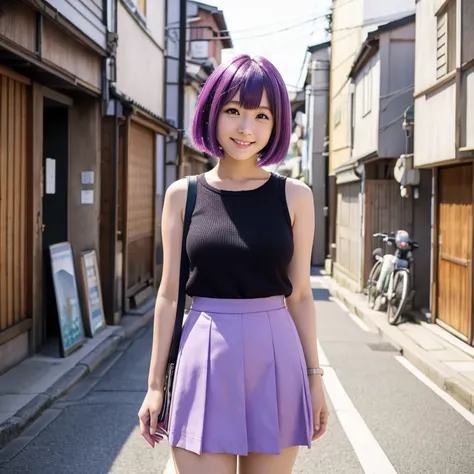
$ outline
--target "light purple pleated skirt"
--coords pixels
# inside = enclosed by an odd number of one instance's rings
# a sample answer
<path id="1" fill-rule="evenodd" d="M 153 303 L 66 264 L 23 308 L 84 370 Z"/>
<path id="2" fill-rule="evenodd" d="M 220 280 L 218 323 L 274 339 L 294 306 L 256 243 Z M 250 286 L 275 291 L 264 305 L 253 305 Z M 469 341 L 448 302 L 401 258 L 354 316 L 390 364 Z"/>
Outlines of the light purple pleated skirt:
<path id="1" fill-rule="evenodd" d="M 284 448 L 303 445 L 310 447 L 313 431 L 312 408 L 305 362 L 301 343 L 294 323 L 285 305 L 283 296 L 255 299 L 221 299 L 194 297 L 189 315 L 184 326 L 175 379 L 171 408 L 169 441 L 171 446 L 182 448 L 198 454 L 202 452 L 246 455 L 250 452 L 277 454 Z"/>

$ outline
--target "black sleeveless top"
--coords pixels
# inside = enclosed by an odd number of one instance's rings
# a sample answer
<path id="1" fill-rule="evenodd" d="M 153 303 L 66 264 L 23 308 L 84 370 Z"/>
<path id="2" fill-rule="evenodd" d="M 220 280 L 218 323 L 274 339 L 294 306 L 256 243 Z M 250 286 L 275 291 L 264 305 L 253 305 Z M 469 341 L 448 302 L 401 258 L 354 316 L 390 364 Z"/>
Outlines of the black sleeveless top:
<path id="1" fill-rule="evenodd" d="M 290 217 L 286 200 L 285 188 L 286 178 L 272 173 L 271 177 L 261 186 L 253 190 L 243 191 L 231 191 L 216 189 L 207 182 L 204 175 L 198 175 L 196 202 L 186 243 L 186 247 L 190 262 L 190 274 L 186 288 L 187 295 L 215 298 L 239 299 L 258 298 L 280 295 L 289 296 L 293 290 L 288 275 L 288 267 L 293 255 L 293 237 Z"/>

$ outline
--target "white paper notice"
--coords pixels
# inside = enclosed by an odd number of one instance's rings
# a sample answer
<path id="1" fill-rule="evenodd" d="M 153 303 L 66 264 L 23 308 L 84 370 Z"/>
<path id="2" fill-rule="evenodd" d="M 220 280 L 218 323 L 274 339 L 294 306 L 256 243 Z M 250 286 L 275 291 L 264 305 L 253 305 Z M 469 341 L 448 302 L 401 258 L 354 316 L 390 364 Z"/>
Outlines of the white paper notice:
<path id="1" fill-rule="evenodd" d="M 82 190 L 81 193 L 81 204 L 93 204 L 94 200 L 94 191 L 92 190 Z"/>
<path id="2" fill-rule="evenodd" d="M 46 188 L 45 190 L 46 194 L 55 194 L 55 190 L 56 168 L 56 160 L 51 158 L 46 158 L 46 165 L 45 174 Z"/>
<path id="3" fill-rule="evenodd" d="M 94 172 L 92 171 L 85 171 L 81 173 L 81 183 L 84 184 L 94 184 Z"/>

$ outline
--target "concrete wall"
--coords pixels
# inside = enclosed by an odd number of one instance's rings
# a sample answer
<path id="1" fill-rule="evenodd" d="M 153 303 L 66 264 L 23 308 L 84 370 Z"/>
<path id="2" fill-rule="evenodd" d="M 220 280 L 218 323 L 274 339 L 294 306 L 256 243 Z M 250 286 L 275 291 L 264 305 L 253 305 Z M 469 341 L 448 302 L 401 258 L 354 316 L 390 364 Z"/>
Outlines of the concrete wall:
<path id="1" fill-rule="evenodd" d="M 415 64 L 415 95 L 432 86 L 437 82 L 436 73 L 437 49 L 437 44 L 436 40 L 437 34 L 437 22 L 435 4 L 435 0 L 418 0 L 416 7 L 416 56 L 417 60 Z"/>
<path id="2" fill-rule="evenodd" d="M 70 129 L 69 163 L 69 190 L 68 201 L 69 205 L 68 214 L 68 234 L 75 257 L 76 273 L 76 280 L 82 296 L 83 283 L 80 262 L 80 253 L 86 250 L 95 250 L 99 260 L 100 256 L 99 240 L 100 194 L 100 161 L 101 157 L 100 138 L 101 122 L 100 101 L 83 97 L 80 101 L 76 101 L 69 111 Z M 94 171 L 94 185 L 81 185 L 81 171 Z M 81 204 L 81 190 L 92 190 L 94 194 L 94 204 Z M 85 301 L 81 301 L 81 307 L 84 315 L 87 307 Z"/>
<path id="3" fill-rule="evenodd" d="M 333 174 L 334 169 L 348 161 L 351 157 L 350 138 L 350 120 L 351 116 L 350 105 L 350 87 L 347 79 L 353 63 L 364 39 L 361 26 L 363 22 L 364 0 L 353 0 L 349 2 L 345 0 L 338 0 L 334 3 L 333 20 L 333 31 L 331 41 L 330 110 L 330 150 L 329 173 Z"/>
<path id="4" fill-rule="evenodd" d="M 453 159 L 455 158 L 456 151 L 455 146 L 455 137 L 456 115 L 455 111 L 456 95 L 456 86 L 454 80 L 431 93 L 423 95 L 415 100 L 415 116 L 416 130 L 414 140 L 414 162 L 415 166 L 425 166 Z"/>
<path id="5" fill-rule="evenodd" d="M 163 17 L 165 12 L 164 7 L 164 2 L 161 0 L 156 2 L 147 2 L 147 24 L 146 29 L 126 4 L 121 0 L 118 5 L 118 27 L 119 41 L 117 55 L 117 84 L 119 91 L 130 97 L 146 108 L 160 116 L 164 116 L 164 31 L 159 31 L 164 29 Z"/>
<path id="6" fill-rule="evenodd" d="M 192 124 L 193 119 L 197 101 L 198 95 L 196 88 L 191 85 L 185 86 L 184 118 L 184 127 L 187 138 L 190 140 Z"/>
<path id="7" fill-rule="evenodd" d="M 414 142 L 414 160 L 415 166 L 425 166 L 453 159 L 456 153 L 455 144 L 456 110 L 456 86 L 454 78 L 435 87 L 438 83 L 436 75 L 437 51 L 436 35 L 437 29 L 437 20 L 435 15 L 438 5 L 436 0 L 418 0 L 416 7 L 416 56 L 417 60 L 415 64 L 415 116 L 416 130 Z"/>
<path id="8" fill-rule="evenodd" d="M 474 65 L 462 73 L 462 84 L 461 115 L 461 147 L 474 148 Z M 462 29 L 461 33 L 462 51 L 462 64 L 474 60 L 474 2 L 465 0 L 462 4 Z"/>
<path id="9" fill-rule="evenodd" d="M 403 116 L 404 112 L 413 102 L 415 55 L 415 22 L 411 24 L 382 33 L 380 39 L 381 75 L 379 100 L 380 111 L 379 128 L 379 147 L 378 154 L 382 157 L 397 158 L 406 151 L 405 133 L 402 128 Z"/>
<path id="10" fill-rule="evenodd" d="M 463 73 L 462 87 L 461 114 L 461 146 L 463 147 L 474 148 L 474 66 Z M 474 41 L 474 35 L 472 40 Z"/>
<path id="11" fill-rule="evenodd" d="M 327 158 L 323 156 L 325 139 L 327 131 L 326 126 L 329 118 L 328 114 L 329 96 L 329 49 L 326 48 L 312 53 L 311 62 L 311 81 L 308 92 L 309 103 L 307 103 L 309 123 L 307 132 L 309 137 L 308 146 L 311 158 L 309 177 L 313 192 L 315 215 L 315 231 L 312 256 L 312 265 L 323 265 L 326 254 L 325 230 L 326 226 L 325 205 L 326 207 L 326 162 Z"/>

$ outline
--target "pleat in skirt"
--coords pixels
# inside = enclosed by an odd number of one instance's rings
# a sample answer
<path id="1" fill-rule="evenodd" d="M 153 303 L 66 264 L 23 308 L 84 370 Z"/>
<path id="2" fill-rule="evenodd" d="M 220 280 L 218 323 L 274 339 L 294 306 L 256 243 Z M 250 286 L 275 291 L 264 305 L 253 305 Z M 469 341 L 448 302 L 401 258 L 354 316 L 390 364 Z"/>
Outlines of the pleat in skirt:
<path id="1" fill-rule="evenodd" d="M 313 419 L 308 380 L 302 346 L 294 323 L 285 305 L 284 297 L 249 299 L 220 299 L 195 297 L 184 326 L 177 365 L 171 407 L 169 442 L 171 446 L 182 448 L 195 453 L 225 453 L 246 456 L 249 452 L 279 454 L 282 449 L 293 446 L 310 446 L 313 432 Z"/>

